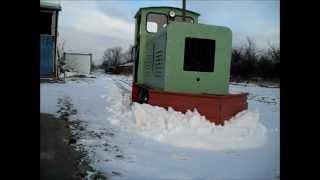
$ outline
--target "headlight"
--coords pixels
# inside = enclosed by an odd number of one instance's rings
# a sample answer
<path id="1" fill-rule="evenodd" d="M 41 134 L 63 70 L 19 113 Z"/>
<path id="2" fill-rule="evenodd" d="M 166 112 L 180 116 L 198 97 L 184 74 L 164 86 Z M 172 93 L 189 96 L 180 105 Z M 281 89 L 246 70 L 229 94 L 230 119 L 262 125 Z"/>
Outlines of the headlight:
<path id="1" fill-rule="evenodd" d="M 169 13 L 169 15 L 171 18 L 175 17 L 175 13 L 172 9 Z"/>

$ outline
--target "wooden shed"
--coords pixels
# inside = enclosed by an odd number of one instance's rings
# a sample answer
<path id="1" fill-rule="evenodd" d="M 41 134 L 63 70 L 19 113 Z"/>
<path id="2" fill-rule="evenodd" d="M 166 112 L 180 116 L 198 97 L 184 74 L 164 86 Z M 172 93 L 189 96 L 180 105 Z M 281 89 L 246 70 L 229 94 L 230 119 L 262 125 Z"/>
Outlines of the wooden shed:
<path id="1" fill-rule="evenodd" d="M 60 4 L 47 2 L 45 1 L 40 1 L 40 78 L 48 78 L 53 79 L 57 78 L 57 38 L 58 18 L 58 14 L 61 9 L 61 8 Z"/>

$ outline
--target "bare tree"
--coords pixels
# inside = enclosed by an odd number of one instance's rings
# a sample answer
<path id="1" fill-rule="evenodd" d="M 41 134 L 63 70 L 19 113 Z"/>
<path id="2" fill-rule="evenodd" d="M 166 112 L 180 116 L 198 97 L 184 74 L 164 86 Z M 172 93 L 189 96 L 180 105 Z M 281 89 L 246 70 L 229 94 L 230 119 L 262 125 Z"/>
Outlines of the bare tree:
<path id="1" fill-rule="evenodd" d="M 61 60 L 63 56 L 65 44 L 65 42 L 66 41 L 62 40 L 61 41 L 57 43 L 57 51 L 58 61 L 62 61 Z"/>
<path id="2" fill-rule="evenodd" d="M 103 57 L 103 64 L 106 65 L 115 67 L 119 65 L 121 62 L 121 54 L 122 48 L 120 47 L 112 47 L 114 48 L 110 48 L 105 51 Z"/>
<path id="3" fill-rule="evenodd" d="M 133 61 L 131 57 L 132 51 L 132 47 L 134 46 L 130 45 L 128 49 L 122 54 L 124 62 L 124 63 L 131 62 Z"/>
<path id="4" fill-rule="evenodd" d="M 247 37 L 246 40 L 247 38 L 247 44 L 245 48 L 244 54 L 247 58 L 249 60 L 253 60 L 254 58 L 254 61 L 257 57 L 257 51 L 256 46 L 254 42 L 251 38 Z"/>
<path id="5" fill-rule="evenodd" d="M 64 74 L 64 79 L 65 77 L 65 63 L 63 59 L 64 49 L 65 45 L 65 41 L 63 40 L 62 40 L 61 41 L 57 43 L 57 52 L 58 71 L 59 74 L 62 73 Z"/>
<path id="6" fill-rule="evenodd" d="M 259 52 L 256 48 L 255 44 L 253 40 L 247 37 L 247 43 L 239 48 L 234 49 L 232 50 L 231 69 L 231 78 L 234 80 L 259 80 L 257 79 L 272 80 L 270 79 L 277 80 L 280 76 L 280 48 L 276 46 L 269 45 L 269 49 L 264 49 Z"/>
<path id="7" fill-rule="evenodd" d="M 280 63 L 280 49 L 279 47 L 271 46 L 269 48 L 269 54 L 271 55 L 271 59 L 275 62 L 273 63 Z"/>

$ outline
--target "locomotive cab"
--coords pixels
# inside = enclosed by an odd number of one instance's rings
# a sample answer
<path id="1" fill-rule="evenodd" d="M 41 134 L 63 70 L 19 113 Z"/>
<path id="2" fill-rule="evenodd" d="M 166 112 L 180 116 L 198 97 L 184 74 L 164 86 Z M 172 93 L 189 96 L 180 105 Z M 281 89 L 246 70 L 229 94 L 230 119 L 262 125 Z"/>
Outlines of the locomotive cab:
<path id="1" fill-rule="evenodd" d="M 197 23 L 199 14 L 191 11 L 187 11 L 184 19 L 183 18 L 182 10 L 178 8 L 170 7 L 148 7 L 144 8 L 140 8 L 138 12 L 136 13 L 135 18 L 135 32 L 133 52 L 133 58 L 135 63 L 134 69 L 134 73 L 133 82 L 140 84 L 144 84 L 144 66 L 147 56 L 151 52 L 147 52 L 147 41 L 149 45 L 155 35 L 166 27 L 169 23 L 176 22 L 181 22 L 185 20 L 185 22 L 193 23 Z"/>
<path id="2" fill-rule="evenodd" d="M 247 108 L 246 95 L 229 95 L 229 79 L 231 58 L 232 36 L 231 30 L 226 27 L 202 24 L 198 23 L 199 14 L 195 12 L 172 7 L 148 7 L 139 9 L 135 16 L 135 32 L 133 52 L 134 66 L 134 70 L 132 90 L 132 101 L 165 107 L 172 107 L 176 110 L 181 111 L 186 111 L 189 109 L 197 108 L 201 114 L 205 114 L 207 118 L 220 121 L 242 110 Z M 224 102 L 228 102 L 227 109 L 223 111 L 223 103 L 220 98 L 228 98 Z"/>

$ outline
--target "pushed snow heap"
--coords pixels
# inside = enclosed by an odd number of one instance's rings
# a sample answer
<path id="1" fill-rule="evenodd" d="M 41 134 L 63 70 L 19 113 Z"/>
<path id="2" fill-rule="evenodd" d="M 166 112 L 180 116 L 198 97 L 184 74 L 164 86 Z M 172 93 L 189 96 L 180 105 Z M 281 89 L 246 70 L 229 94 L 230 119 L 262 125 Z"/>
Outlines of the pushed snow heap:
<path id="1" fill-rule="evenodd" d="M 195 109 L 184 114 L 180 112 L 174 111 L 171 107 L 167 110 L 161 107 L 153 106 L 146 104 L 141 104 L 133 103 L 132 110 L 135 121 L 134 128 L 136 132 L 147 138 L 181 147 L 205 149 L 210 150 L 223 150 L 244 149 L 257 147 L 263 145 L 266 141 L 266 128 L 259 122 L 259 113 L 254 111 L 249 111 L 247 110 L 239 113 L 229 121 L 226 122 L 224 126 L 218 125 L 211 123 L 198 113 L 196 109 Z"/>
<path id="2" fill-rule="evenodd" d="M 109 90 L 111 95 L 106 98 L 107 104 L 111 105 L 105 108 L 111 113 L 109 113 L 112 124 L 126 129 L 144 137 L 150 139 L 160 142 L 180 147 L 200 149 L 211 150 L 233 150 L 255 148 L 263 145 L 266 141 L 266 129 L 262 123 L 260 122 L 259 113 L 251 110 L 246 110 L 239 113 L 224 124 L 223 126 L 214 124 L 207 120 L 204 116 L 200 115 L 196 109 L 182 113 L 171 108 L 166 109 L 162 107 L 145 104 L 134 103 L 130 107 L 130 100 L 128 96 L 123 96 L 120 92 L 118 87 L 110 83 Z"/>

